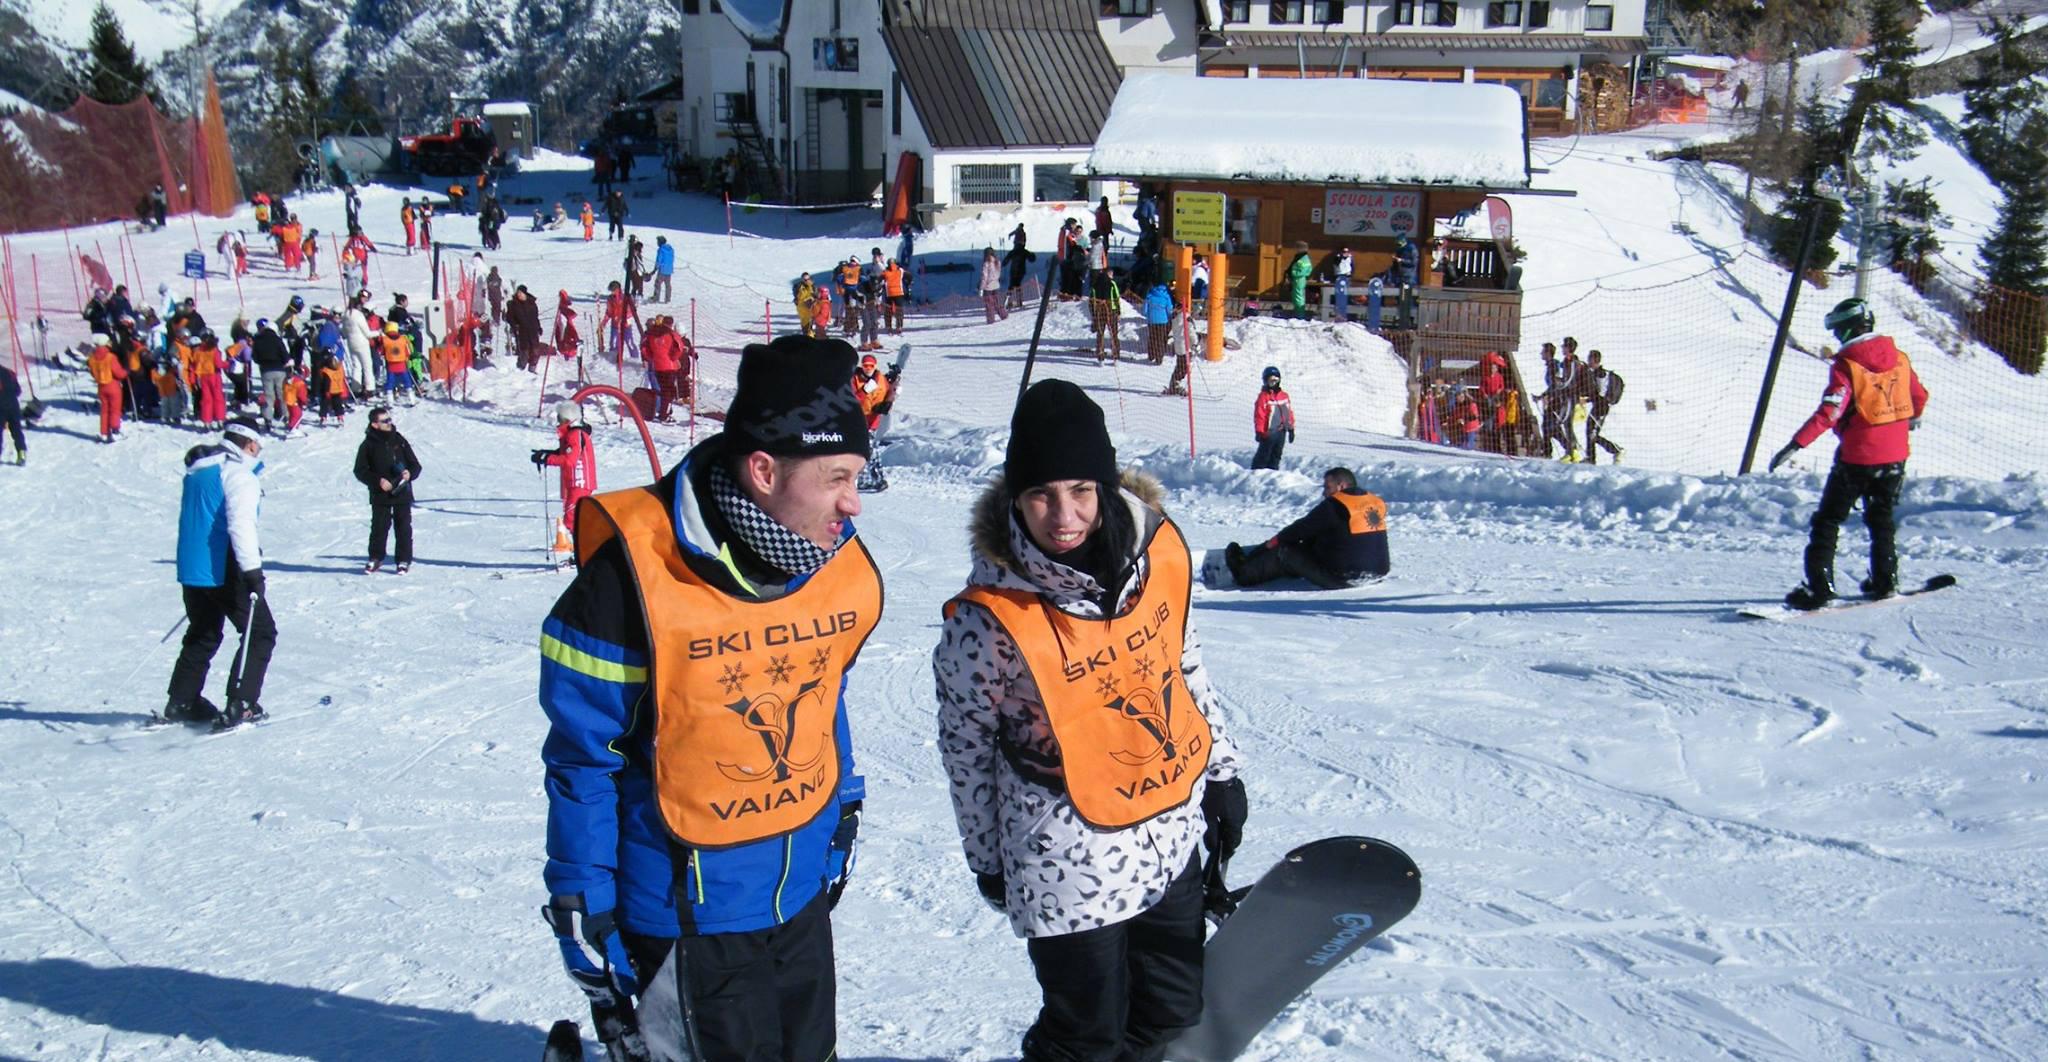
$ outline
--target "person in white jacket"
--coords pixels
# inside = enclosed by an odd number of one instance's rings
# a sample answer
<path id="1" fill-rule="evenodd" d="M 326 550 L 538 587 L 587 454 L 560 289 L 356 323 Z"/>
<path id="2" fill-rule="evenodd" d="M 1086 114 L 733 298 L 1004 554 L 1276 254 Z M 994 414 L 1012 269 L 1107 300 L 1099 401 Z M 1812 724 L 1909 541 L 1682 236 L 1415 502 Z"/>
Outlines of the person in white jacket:
<path id="1" fill-rule="evenodd" d="M 363 299 L 359 297 L 352 302 L 345 315 L 344 335 L 348 358 L 347 371 L 352 391 L 359 396 L 375 393 L 377 380 L 372 354 L 371 332 Z"/>
<path id="2" fill-rule="evenodd" d="M 1042 1007 L 1022 1041 L 1025 1062 L 1131 1062 L 1160 1059 L 1173 1035 L 1201 1019 L 1205 893 L 1222 894 L 1222 869 L 1241 836 L 1246 802 L 1235 750 L 1224 731 L 1189 615 L 1191 560 L 1182 534 L 1158 506 L 1164 491 L 1149 476 L 1119 472 L 1100 409 L 1073 383 L 1049 379 L 1031 387 L 1015 411 L 1003 475 L 977 502 L 971 526 L 973 550 L 968 586 L 947 605 L 934 661 L 940 750 L 968 863 L 984 896 L 1024 939 L 1042 990 Z"/>

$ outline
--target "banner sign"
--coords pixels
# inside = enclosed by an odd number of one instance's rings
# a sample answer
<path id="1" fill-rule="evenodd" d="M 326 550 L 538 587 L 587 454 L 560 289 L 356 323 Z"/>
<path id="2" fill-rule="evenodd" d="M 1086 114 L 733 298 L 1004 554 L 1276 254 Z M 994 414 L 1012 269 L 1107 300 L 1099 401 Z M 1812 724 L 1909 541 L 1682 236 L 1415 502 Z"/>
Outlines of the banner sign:
<path id="1" fill-rule="evenodd" d="M 1324 231 L 1327 235 L 1392 237 L 1398 234 L 1417 234 L 1423 194 L 1416 190 L 1374 189 L 1326 189 L 1322 218 Z"/>

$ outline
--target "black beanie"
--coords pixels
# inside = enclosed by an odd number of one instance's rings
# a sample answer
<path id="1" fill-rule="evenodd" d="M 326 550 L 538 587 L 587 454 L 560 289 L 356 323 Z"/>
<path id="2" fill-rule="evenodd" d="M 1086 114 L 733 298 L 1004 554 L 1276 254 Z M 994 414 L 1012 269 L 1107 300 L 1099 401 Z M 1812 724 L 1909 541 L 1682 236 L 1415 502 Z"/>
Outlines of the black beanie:
<path id="1" fill-rule="evenodd" d="M 1107 433 L 1103 411 L 1074 383 L 1048 378 L 1029 387 L 1014 411 L 1004 467 L 1005 489 L 1013 496 L 1046 483 L 1061 480 L 1085 480 L 1115 485 L 1119 479 L 1115 449 Z"/>
<path id="2" fill-rule="evenodd" d="M 746 345 L 737 373 L 737 391 L 728 409 L 725 428 L 729 452 L 740 455 L 760 451 L 779 456 L 819 456 L 869 453 L 869 438 L 865 416 L 851 384 L 855 369 L 855 351 L 843 340 L 786 335 L 765 344 Z"/>

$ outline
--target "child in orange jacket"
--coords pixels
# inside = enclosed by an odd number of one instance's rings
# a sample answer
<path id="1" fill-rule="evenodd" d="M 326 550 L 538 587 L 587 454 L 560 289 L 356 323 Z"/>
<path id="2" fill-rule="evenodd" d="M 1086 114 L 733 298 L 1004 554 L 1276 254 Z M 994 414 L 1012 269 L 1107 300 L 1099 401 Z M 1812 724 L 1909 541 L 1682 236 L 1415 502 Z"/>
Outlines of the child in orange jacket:
<path id="1" fill-rule="evenodd" d="M 585 242 L 591 242 L 594 238 L 594 214 L 591 204 L 586 200 L 581 208 L 580 219 L 583 229 Z"/>
<path id="2" fill-rule="evenodd" d="M 321 407 L 320 426 L 326 426 L 330 415 L 338 428 L 344 421 L 349 392 L 345 373 L 337 357 L 328 355 L 318 373 L 321 384 Z"/>
<path id="3" fill-rule="evenodd" d="M 286 410 L 286 434 L 296 432 L 302 419 L 308 395 L 308 387 L 303 368 L 295 366 L 283 387 L 283 399 Z"/>
<path id="4" fill-rule="evenodd" d="M 100 415 L 99 442 L 111 443 L 120 430 L 123 400 L 123 383 L 129 376 L 120 359 L 111 349 L 109 336 L 102 333 L 92 336 L 95 347 L 87 362 L 87 368 L 97 387 Z"/>

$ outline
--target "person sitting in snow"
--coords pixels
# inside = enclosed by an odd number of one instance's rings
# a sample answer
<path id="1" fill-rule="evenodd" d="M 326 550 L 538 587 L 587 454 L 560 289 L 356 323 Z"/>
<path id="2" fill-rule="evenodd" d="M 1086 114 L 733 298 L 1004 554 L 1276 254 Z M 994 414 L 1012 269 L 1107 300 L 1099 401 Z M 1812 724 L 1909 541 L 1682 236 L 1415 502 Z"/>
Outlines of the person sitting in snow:
<path id="1" fill-rule="evenodd" d="M 1386 531 L 1386 505 L 1382 499 L 1358 486 L 1355 474 L 1349 468 L 1335 467 L 1323 473 L 1323 501 L 1302 518 L 1282 529 L 1265 543 L 1248 550 L 1233 541 L 1225 549 L 1225 560 L 1236 584 L 1249 587 L 1287 576 L 1299 577 L 1321 589 L 1342 589 L 1364 580 L 1384 577 L 1390 570 Z"/>

